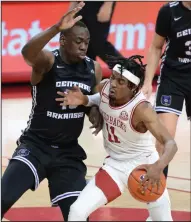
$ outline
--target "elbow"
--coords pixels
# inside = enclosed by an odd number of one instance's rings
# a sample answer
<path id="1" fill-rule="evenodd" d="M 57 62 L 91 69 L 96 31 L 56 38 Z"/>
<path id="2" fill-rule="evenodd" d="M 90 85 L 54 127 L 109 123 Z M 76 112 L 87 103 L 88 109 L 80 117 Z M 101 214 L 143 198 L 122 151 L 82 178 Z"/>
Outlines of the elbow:
<path id="1" fill-rule="evenodd" d="M 152 44 L 150 47 L 149 51 L 154 53 L 158 53 L 156 54 L 160 53 L 161 55 L 162 49 L 164 47 Z"/>
<path id="2" fill-rule="evenodd" d="M 27 58 L 28 52 L 27 48 L 27 44 L 25 44 L 21 51 L 23 57 L 26 58 Z"/>
<path id="3" fill-rule="evenodd" d="M 174 151 L 175 154 L 178 150 L 177 144 L 176 143 L 174 139 L 170 139 L 172 140 L 168 140 L 165 144 L 167 146 L 171 146 L 173 151 Z"/>
<path id="4" fill-rule="evenodd" d="M 176 142 L 174 146 L 175 153 L 177 153 L 178 149 Z"/>
<path id="5" fill-rule="evenodd" d="M 34 64 L 35 58 L 33 58 L 32 53 L 31 55 L 29 48 L 28 50 L 28 45 L 27 44 L 22 48 L 21 53 L 26 63 L 30 66 L 32 66 Z"/>

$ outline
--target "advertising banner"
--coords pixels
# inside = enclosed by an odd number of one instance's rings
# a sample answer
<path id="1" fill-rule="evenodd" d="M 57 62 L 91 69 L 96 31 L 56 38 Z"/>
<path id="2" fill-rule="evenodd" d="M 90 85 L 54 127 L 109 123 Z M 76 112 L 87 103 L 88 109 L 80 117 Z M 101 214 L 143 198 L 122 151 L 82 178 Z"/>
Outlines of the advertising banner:
<path id="1" fill-rule="evenodd" d="M 21 55 L 21 49 L 29 39 L 38 33 L 56 23 L 67 10 L 69 6 L 69 2 L 2 2 L 2 82 L 17 82 L 28 81 L 30 78 L 31 67 L 27 65 Z M 116 5 L 116 9 L 114 13 L 110 30 L 109 39 L 122 54 L 127 57 L 136 54 L 145 56 L 144 60 L 146 63 L 146 57 L 148 52 L 148 48 L 154 32 L 156 17 L 159 9 L 165 2 L 118 2 Z M 47 49 L 52 50 L 58 47 L 59 35 L 56 35 L 46 46 Z M 98 59 L 103 68 L 107 66 L 104 63 Z M 110 72 L 106 71 L 103 75 L 107 75 Z"/>

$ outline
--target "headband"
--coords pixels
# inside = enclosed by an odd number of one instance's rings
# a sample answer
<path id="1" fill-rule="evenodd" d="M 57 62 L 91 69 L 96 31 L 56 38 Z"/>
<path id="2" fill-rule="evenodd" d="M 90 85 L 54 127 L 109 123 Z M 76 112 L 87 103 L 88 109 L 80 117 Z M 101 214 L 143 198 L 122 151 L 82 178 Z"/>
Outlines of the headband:
<path id="1" fill-rule="evenodd" d="M 132 73 L 126 69 L 123 69 L 122 72 L 122 76 L 123 76 L 131 82 L 135 84 L 137 86 L 138 86 L 140 82 L 140 78 L 139 78 Z M 119 73 L 121 73 L 121 65 L 117 64 L 116 64 L 113 69 L 113 71 L 115 71 Z"/>

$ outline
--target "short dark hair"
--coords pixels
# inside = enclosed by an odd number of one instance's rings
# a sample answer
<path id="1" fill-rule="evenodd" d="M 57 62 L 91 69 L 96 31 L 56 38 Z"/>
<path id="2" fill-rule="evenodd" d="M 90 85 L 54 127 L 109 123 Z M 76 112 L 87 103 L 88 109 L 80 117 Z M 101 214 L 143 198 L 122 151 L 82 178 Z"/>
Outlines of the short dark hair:
<path id="1" fill-rule="evenodd" d="M 85 25 L 86 24 L 81 21 L 79 21 L 75 23 L 74 26 L 66 30 L 64 30 L 60 32 L 60 37 L 62 35 L 66 35 L 72 28 L 76 26 L 81 27 L 88 29 L 89 28 Z"/>
<path id="2" fill-rule="evenodd" d="M 139 84 L 136 88 L 135 92 L 136 94 L 143 85 L 145 76 L 145 70 L 146 64 L 143 64 L 142 60 L 143 56 L 139 55 L 134 55 L 128 58 L 122 57 L 116 57 L 108 55 L 107 54 L 108 63 L 110 68 L 113 68 L 116 64 L 120 64 L 121 66 L 121 75 L 124 68 L 131 72 L 140 79 L 140 83 Z M 130 82 L 129 83 L 129 87 L 131 88 L 135 87 L 135 84 Z"/>

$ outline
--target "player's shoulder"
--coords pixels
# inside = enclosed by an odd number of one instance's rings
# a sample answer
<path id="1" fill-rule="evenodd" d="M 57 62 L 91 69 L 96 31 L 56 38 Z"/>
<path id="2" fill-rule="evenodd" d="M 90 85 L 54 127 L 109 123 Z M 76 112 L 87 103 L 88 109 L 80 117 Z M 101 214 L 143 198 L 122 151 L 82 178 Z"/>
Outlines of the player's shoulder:
<path id="1" fill-rule="evenodd" d="M 148 100 L 147 99 L 143 93 L 142 91 L 139 91 L 135 96 L 133 100 L 132 101 L 133 109 L 134 111 L 138 109 L 139 110 L 144 109 L 151 105 L 150 101 Z"/>
<path id="2" fill-rule="evenodd" d="M 103 79 L 100 83 L 97 88 L 99 89 L 97 89 L 101 94 L 105 89 L 107 85 L 108 85 L 110 80 L 108 79 Z"/>
<path id="3" fill-rule="evenodd" d="M 162 6 L 161 7 L 159 11 L 159 14 L 168 15 L 170 12 L 170 8 L 171 8 L 169 3 L 170 2 L 166 3 Z"/>
<path id="4" fill-rule="evenodd" d="M 180 3 L 177 1 L 172 1 L 174 2 L 169 2 L 164 4 L 160 9 L 160 12 L 167 13 L 168 13 L 172 10 L 171 9 L 178 7 L 179 7 Z"/>

